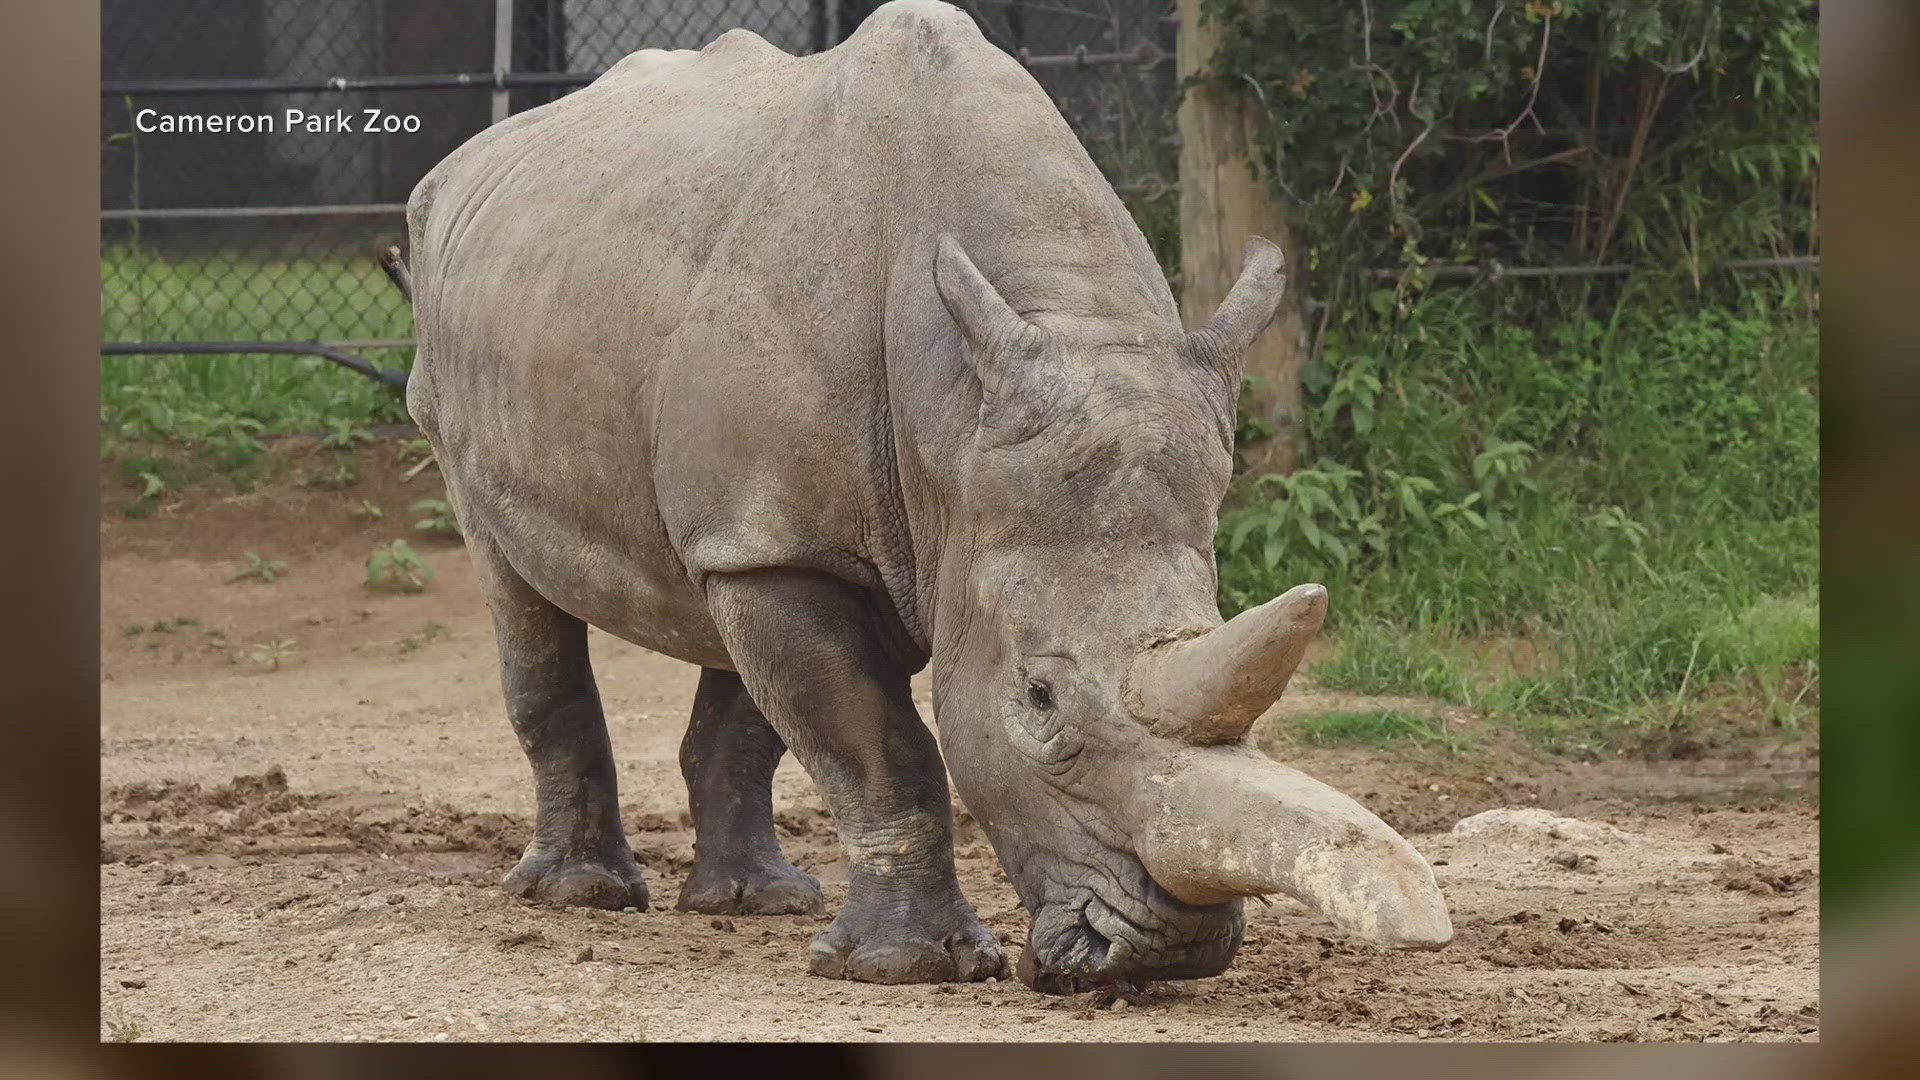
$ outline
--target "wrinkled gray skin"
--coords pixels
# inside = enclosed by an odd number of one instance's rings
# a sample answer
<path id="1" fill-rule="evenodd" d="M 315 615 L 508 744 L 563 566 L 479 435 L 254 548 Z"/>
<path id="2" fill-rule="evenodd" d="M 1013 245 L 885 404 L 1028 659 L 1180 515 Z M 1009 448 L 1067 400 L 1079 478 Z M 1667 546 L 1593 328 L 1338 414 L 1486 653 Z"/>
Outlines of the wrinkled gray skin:
<path id="1" fill-rule="evenodd" d="M 790 746 L 829 802 L 850 860 L 848 901 L 810 950 L 815 973 L 877 982 L 971 980 L 1005 973 L 1005 956 L 957 888 L 946 770 L 991 840 L 1034 921 L 1021 973 L 1036 986 L 1213 974 L 1227 967 L 1243 935 L 1239 896 L 1274 890 L 1321 895 L 1262 869 L 1241 824 L 1210 818 L 1206 795 L 1163 806 L 1155 794 L 1215 787 L 1213 768 L 1245 765 L 1256 789 L 1282 769 L 1247 751 L 1180 737 L 1184 719 L 1144 716 L 1142 700 L 1182 700 L 1167 678 L 1129 698 L 1129 674 L 1144 651 L 1216 628 L 1213 516 L 1227 484 L 1239 352 L 1270 317 L 1283 285 L 1277 250 L 1256 241 L 1241 285 L 1208 329 L 1185 336 L 1162 273 L 1130 217 L 1034 80 L 947 4 L 905 0 L 882 7 L 840 48 L 799 59 L 739 30 L 696 52 L 637 52 L 585 90 L 492 127 L 424 178 L 408 209 L 420 349 L 408 405 L 433 445 L 493 609 L 509 712 L 537 780 L 537 834 L 505 885 L 520 894 L 604 907 L 647 906 L 647 891 L 621 831 L 610 747 L 586 652 L 587 624 L 704 668 L 682 755 L 697 835 L 697 859 L 679 907 L 731 913 L 819 911 L 819 886 L 782 857 L 771 822 L 769 777 Z M 939 747 L 910 700 L 908 678 L 931 661 Z M 1322 845 L 1340 865 L 1378 822 L 1354 805 L 1362 824 Z M 1311 589 L 1289 608 L 1310 637 L 1325 597 Z M 1435 932 L 1373 927 L 1376 940 L 1432 946 Z M 1150 849 L 1182 896 L 1151 876 L 1140 851 Z"/>

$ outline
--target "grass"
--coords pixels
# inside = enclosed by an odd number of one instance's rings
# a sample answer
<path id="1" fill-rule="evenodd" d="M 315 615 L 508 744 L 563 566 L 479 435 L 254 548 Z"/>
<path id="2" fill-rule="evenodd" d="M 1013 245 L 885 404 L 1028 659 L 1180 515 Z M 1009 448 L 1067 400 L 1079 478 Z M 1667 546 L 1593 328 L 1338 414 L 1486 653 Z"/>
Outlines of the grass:
<path id="1" fill-rule="evenodd" d="M 411 312 L 371 258 L 252 260 L 220 255 L 164 256 L 115 244 L 102 255 L 102 336 L 104 341 L 400 339 L 412 336 Z M 101 357 L 102 419 L 109 433 L 123 437 L 198 440 L 244 421 L 259 425 L 254 435 L 316 429 L 351 435 L 361 425 L 405 420 L 404 403 L 397 393 L 321 358 L 273 354 L 192 356 L 156 355 Z M 377 365 L 408 368 L 411 349 L 358 350 Z"/>
<path id="2" fill-rule="evenodd" d="M 1399 741 L 1436 745 L 1454 752 L 1462 745 L 1462 738 L 1449 730 L 1446 720 L 1442 717 L 1392 709 L 1341 711 L 1302 717 L 1292 727 L 1293 736 L 1308 744 L 1323 746 L 1390 744 Z"/>
<path id="3" fill-rule="evenodd" d="M 196 483 L 219 482 L 241 492 L 275 478 L 284 461 L 263 451 L 262 438 L 292 432 L 322 430 L 327 446 L 345 449 L 368 439 L 367 425 L 407 420 L 401 395 L 321 358 L 277 354 L 103 356 L 101 360 L 101 412 L 104 451 L 129 485 L 121 510 L 129 519 L 149 517 L 169 494 Z M 102 256 L 102 340 L 281 340 L 409 337 L 412 332 L 410 312 L 372 259 L 245 260 L 223 255 L 162 256 L 121 243 L 107 247 Z M 313 486 L 341 487 L 355 480 L 355 463 L 345 459 L 300 481 Z M 381 366 L 410 367 L 411 349 L 372 349 L 359 352 Z"/>
<path id="4" fill-rule="evenodd" d="M 196 339 L 367 339 L 412 337 L 410 309 L 372 257 L 260 259 L 225 253 L 161 254 L 129 244 L 111 244 L 102 252 L 102 331 L 104 340 Z"/>
<path id="5" fill-rule="evenodd" d="M 1817 332 L 1791 305 L 1749 296 L 1739 304 L 1624 308 L 1604 323 L 1580 311 L 1532 328 L 1458 292 L 1436 296 L 1405 325 L 1356 329 L 1330 339 L 1327 367 L 1307 379 L 1314 460 L 1290 478 L 1242 478 L 1221 523 L 1222 607 L 1233 612 L 1308 579 L 1327 583 L 1333 597 L 1327 632 L 1337 648 L 1311 672 L 1321 686 L 1363 693 L 1416 695 L 1471 707 L 1519 729 L 1633 739 L 1638 731 L 1739 708 L 1761 723 L 1790 730 L 1818 712 Z"/>
<path id="6" fill-rule="evenodd" d="M 1358 621 L 1339 636 L 1340 650 L 1311 668 L 1315 683 L 1326 688 L 1365 694 L 1406 694 L 1462 703 L 1469 696 L 1460 671 L 1450 655 L 1435 644 L 1433 636 L 1404 631 L 1381 619 Z"/>

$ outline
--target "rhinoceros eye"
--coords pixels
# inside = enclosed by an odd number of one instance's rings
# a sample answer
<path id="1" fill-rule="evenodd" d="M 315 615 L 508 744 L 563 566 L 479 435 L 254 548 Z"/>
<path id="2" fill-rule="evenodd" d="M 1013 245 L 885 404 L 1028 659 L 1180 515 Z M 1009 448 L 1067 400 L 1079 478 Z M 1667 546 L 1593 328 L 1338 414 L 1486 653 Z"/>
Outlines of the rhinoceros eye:
<path id="1" fill-rule="evenodd" d="M 1045 711 L 1051 711 L 1054 706 L 1054 701 L 1052 689 L 1046 682 L 1039 680 L 1029 680 L 1027 687 L 1027 693 L 1029 701 L 1035 708 Z"/>
<path id="2" fill-rule="evenodd" d="M 1084 735 L 1073 721 L 1074 710 L 1061 707 L 1061 702 L 1074 702 L 1075 685 L 1074 664 L 1070 658 L 1056 655 L 1035 655 L 1027 658 L 1007 698 L 1002 716 L 1006 732 L 1015 748 L 1054 775 L 1060 776 L 1072 769 L 1084 744 Z M 1022 705 L 1019 688 L 1023 686 L 1026 701 Z"/>

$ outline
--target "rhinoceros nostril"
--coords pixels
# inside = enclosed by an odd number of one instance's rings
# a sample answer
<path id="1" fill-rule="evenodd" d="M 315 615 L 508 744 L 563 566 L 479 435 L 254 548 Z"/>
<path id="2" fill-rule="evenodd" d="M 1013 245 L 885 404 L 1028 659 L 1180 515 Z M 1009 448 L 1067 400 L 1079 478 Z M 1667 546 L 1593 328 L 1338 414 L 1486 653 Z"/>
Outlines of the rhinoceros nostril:
<path id="1" fill-rule="evenodd" d="M 1038 942 L 1031 942 L 1021 957 L 1017 971 L 1019 978 L 1038 993 L 1070 996 L 1101 980 L 1094 973 L 1103 969 L 1111 952 L 1112 943 L 1088 922 L 1085 910 L 1043 949 L 1037 948 Z"/>

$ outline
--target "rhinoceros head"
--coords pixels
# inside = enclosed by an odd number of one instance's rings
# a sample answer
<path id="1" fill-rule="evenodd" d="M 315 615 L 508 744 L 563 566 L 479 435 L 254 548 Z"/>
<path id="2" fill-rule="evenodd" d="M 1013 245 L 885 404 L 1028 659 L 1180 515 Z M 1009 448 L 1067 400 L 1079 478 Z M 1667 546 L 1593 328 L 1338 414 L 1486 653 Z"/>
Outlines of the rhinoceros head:
<path id="1" fill-rule="evenodd" d="M 1233 414 L 1242 354 L 1270 319 L 1285 285 L 1280 249 L 1258 238 L 1249 243 L 1241 278 L 1204 329 L 1090 342 L 1017 316 L 952 237 L 941 238 L 935 269 L 940 294 L 964 337 L 982 388 L 977 436 L 955 468 L 968 537 L 941 567 L 939 619 L 952 622 L 934 656 L 936 707 L 949 769 L 969 809 L 983 825 L 1033 921 L 1020 972 L 1029 984 L 1054 989 L 1104 981 L 1200 977 L 1225 970 L 1243 938 L 1242 897 L 1292 895 L 1363 940 L 1394 947 L 1439 948 L 1452 937 L 1448 914 L 1427 862 L 1401 837 L 1357 802 L 1245 745 L 1251 725 L 1282 693 L 1327 610 L 1326 590 L 1306 584 L 1222 624 L 1215 601 L 1214 520 L 1230 474 Z"/>

